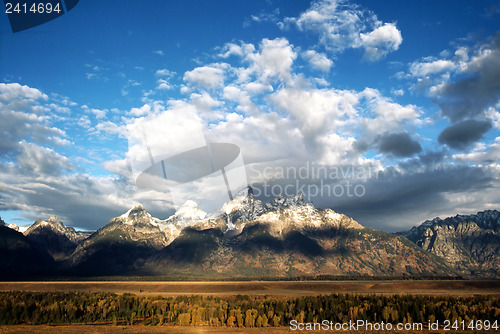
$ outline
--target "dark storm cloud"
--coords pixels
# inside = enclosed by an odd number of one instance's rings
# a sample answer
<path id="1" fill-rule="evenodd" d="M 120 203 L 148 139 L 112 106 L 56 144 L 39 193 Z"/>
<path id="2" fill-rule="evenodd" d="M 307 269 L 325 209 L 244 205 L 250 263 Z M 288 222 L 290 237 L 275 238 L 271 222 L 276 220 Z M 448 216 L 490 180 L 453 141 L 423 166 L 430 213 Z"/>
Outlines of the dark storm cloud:
<path id="1" fill-rule="evenodd" d="M 362 154 L 366 152 L 370 147 L 369 143 L 361 139 L 357 139 L 359 140 L 354 141 L 352 145 L 353 149 L 357 152 L 361 153 Z"/>
<path id="2" fill-rule="evenodd" d="M 448 127 L 441 132 L 438 138 L 438 141 L 443 144 L 445 144 L 452 148 L 457 149 L 464 149 L 466 148 L 475 142 L 481 139 L 484 134 L 492 128 L 491 122 L 487 121 L 480 121 L 471 119 L 463 121 Z"/>
<path id="3" fill-rule="evenodd" d="M 448 211 L 458 213 L 455 203 L 451 202 L 445 195 L 452 193 L 465 193 L 481 190 L 494 189 L 495 176 L 492 171 L 478 167 L 460 166 L 442 166 L 428 168 L 421 171 L 400 172 L 395 169 L 390 169 L 365 183 L 366 194 L 358 198 L 325 198 L 319 199 L 314 203 L 326 207 L 332 207 L 335 211 L 340 212 L 352 217 L 366 227 L 395 232 L 409 229 L 427 219 L 432 219 L 439 212 Z M 483 208 L 477 207 L 478 211 Z"/>
<path id="4" fill-rule="evenodd" d="M 445 156 L 445 151 L 429 151 L 419 155 L 418 157 L 413 160 L 418 161 L 418 164 L 427 165 L 432 165 L 441 162 Z"/>
<path id="5" fill-rule="evenodd" d="M 398 133 L 386 133 L 368 141 L 365 139 L 359 139 L 352 144 L 352 149 L 361 154 L 362 154 L 371 149 L 378 149 L 380 152 L 397 157 L 408 157 L 413 155 L 422 151 L 421 145 L 417 141 L 413 140 L 407 132 L 402 132 Z"/>
<path id="6" fill-rule="evenodd" d="M 429 151 L 412 157 L 393 167 L 388 167 L 382 171 L 375 166 L 323 166 L 328 172 L 321 174 L 311 172 L 311 167 L 295 166 L 299 171 L 297 175 L 282 173 L 272 180 L 249 183 L 255 188 L 255 195 L 265 202 L 279 195 L 288 196 L 301 192 L 307 201 L 321 208 L 330 208 L 353 218 L 366 227 L 394 232 L 406 230 L 424 221 L 444 214 L 451 215 L 476 212 L 492 206 L 500 200 L 499 196 L 494 195 L 500 174 L 496 169 L 485 166 L 454 165 L 448 162 L 446 151 Z M 350 173 L 351 169 L 363 171 L 367 178 L 356 177 L 356 172 Z M 256 180 L 254 173 L 249 173 L 249 180 Z M 457 202 L 456 198 L 467 198 L 466 204 L 462 201 Z M 330 172 L 340 170 L 337 174 Z M 349 184 L 350 194 L 347 192 Z"/>
<path id="7" fill-rule="evenodd" d="M 487 107 L 495 104 L 498 100 L 500 96 L 500 33 L 498 33 L 489 44 L 481 46 L 478 53 L 474 58 L 467 66 L 465 72 L 468 76 L 454 82 L 446 84 L 440 89 L 437 102 L 441 108 L 443 115 L 449 118 L 451 122 L 458 122 L 465 119 L 472 118 L 482 114 Z"/>
<path id="8" fill-rule="evenodd" d="M 378 141 L 379 147 L 380 152 L 393 155 L 397 157 L 406 157 L 421 152 L 422 149 L 419 143 L 411 138 L 409 134 L 405 132 L 400 133 L 389 133 L 384 135 L 380 137 Z"/>

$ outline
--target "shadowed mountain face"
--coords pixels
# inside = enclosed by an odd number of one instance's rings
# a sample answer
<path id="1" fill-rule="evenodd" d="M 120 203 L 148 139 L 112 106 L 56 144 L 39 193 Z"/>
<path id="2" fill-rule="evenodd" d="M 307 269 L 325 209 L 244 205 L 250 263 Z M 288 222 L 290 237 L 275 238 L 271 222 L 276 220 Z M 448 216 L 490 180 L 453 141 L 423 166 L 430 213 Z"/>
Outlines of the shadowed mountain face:
<path id="1" fill-rule="evenodd" d="M 36 275 L 44 275 L 49 274 L 51 270 L 54 270 L 53 261 L 52 257 L 46 252 L 39 248 L 28 240 L 23 234 L 1 224 L 0 225 L 0 278 L 5 279 L 24 279 Z"/>
<path id="2" fill-rule="evenodd" d="M 455 217 L 456 223 L 454 229 L 448 227 L 449 221 L 428 222 L 405 233 L 412 242 L 405 237 L 365 228 L 351 218 L 328 209 L 317 209 L 300 195 L 287 198 L 278 197 L 265 205 L 255 198 L 250 188 L 237 195 L 219 211 L 208 214 L 199 209 L 195 202 L 189 201 L 170 218 L 161 220 L 151 217 L 141 205 L 137 205 L 119 217 L 114 218 L 106 225 L 85 239 L 71 228 L 67 228 L 54 216 L 45 221 L 38 221 L 25 232 L 26 237 L 18 233 L 9 240 L 21 239 L 34 252 L 45 255 L 51 261 L 45 250 L 56 260 L 57 268 L 54 275 L 89 276 L 116 275 L 162 275 L 172 277 L 222 278 L 257 277 L 336 276 L 457 276 L 456 267 L 461 273 L 474 274 L 479 277 L 485 273 L 490 274 L 491 270 L 466 271 L 471 262 L 461 253 L 457 255 L 457 262 L 450 262 L 448 250 L 439 247 L 439 237 L 422 238 L 418 236 L 430 234 L 426 229 L 436 226 L 451 231 L 461 230 L 468 246 L 478 250 L 480 245 L 493 245 L 498 239 L 498 216 L 488 215 L 491 219 L 483 222 L 475 222 L 477 228 L 470 234 L 472 224 L 465 230 L 461 224 L 469 220 Z M 497 248 L 487 246 L 489 253 L 483 257 L 476 251 L 477 263 L 483 261 L 491 267 L 498 262 L 498 241 Z M 7 258 L 17 256 L 12 247 L 8 249 L 4 247 Z M 449 241 L 456 250 L 459 241 Z M 9 261 L 1 266 L 13 266 Z"/>
<path id="3" fill-rule="evenodd" d="M 64 259 L 74 251 L 78 244 L 82 239 L 72 227 L 66 227 L 56 216 L 52 216 L 46 220 L 38 220 L 24 232 L 25 237 L 40 249 L 44 249 L 46 251 L 56 260 Z"/>
<path id="4" fill-rule="evenodd" d="M 458 270 L 459 274 L 469 277 L 487 277 L 500 278 L 500 212 L 496 210 L 487 210 L 473 215 L 459 215 L 443 219 L 437 218 L 423 223 L 419 226 L 408 231 L 399 233 L 407 238 L 425 250 L 443 258 L 452 267 Z"/>
<path id="5" fill-rule="evenodd" d="M 121 216 L 112 219 L 109 223 L 81 242 L 64 265 L 74 275 L 92 276 L 97 275 L 126 275 L 141 267 L 141 262 L 160 250 L 167 245 L 167 238 L 158 225 L 158 220 L 150 216 L 141 205 L 137 205 Z"/>
<path id="6" fill-rule="evenodd" d="M 441 259 L 420 249 L 406 239 L 386 233 L 367 229 L 311 228 L 290 231 L 280 236 L 273 234 L 272 229 L 268 224 L 254 222 L 246 225 L 240 234 L 229 236 L 219 229 L 200 230 L 195 232 L 193 228 L 182 232 L 181 236 L 159 253 L 147 261 L 145 267 L 150 272 L 163 275 L 207 277 L 284 277 L 330 275 L 402 276 L 406 275 L 439 276 L 453 275 L 453 271 L 448 269 Z"/>
<path id="7" fill-rule="evenodd" d="M 145 262 L 144 268 L 147 272 L 162 275 L 207 277 L 285 277 L 327 275 L 370 275 L 374 276 L 387 275 L 392 276 L 415 275 L 434 276 L 455 274 L 439 258 L 420 249 L 404 238 L 390 234 L 364 228 L 352 219 L 328 209 L 320 210 L 305 202 L 302 196 L 286 198 L 279 197 L 264 206 L 254 198 L 250 191 L 238 196 L 223 207 L 221 215 L 211 219 L 192 224 L 189 228 L 183 229 L 173 242 Z"/>

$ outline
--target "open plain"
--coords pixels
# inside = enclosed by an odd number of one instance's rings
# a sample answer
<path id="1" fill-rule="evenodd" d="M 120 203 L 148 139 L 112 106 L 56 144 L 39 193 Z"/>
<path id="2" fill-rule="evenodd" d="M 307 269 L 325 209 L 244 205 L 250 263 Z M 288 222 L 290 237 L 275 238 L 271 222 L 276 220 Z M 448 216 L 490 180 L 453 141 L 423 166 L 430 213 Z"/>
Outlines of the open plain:
<path id="1" fill-rule="evenodd" d="M 500 281 L 481 281 L 441 280 L 430 281 L 426 280 L 388 280 L 386 281 L 240 281 L 222 282 L 206 281 L 196 282 L 192 281 L 186 282 L 132 281 L 71 281 L 19 282 L 0 282 L 0 291 L 49 291 L 108 292 L 119 294 L 128 293 L 139 295 L 147 295 L 169 297 L 173 297 L 181 295 L 195 295 L 229 297 L 238 295 L 261 296 L 272 296 L 289 297 L 339 293 L 376 294 L 390 295 L 395 294 L 468 296 L 477 295 L 491 295 L 500 296 Z"/>

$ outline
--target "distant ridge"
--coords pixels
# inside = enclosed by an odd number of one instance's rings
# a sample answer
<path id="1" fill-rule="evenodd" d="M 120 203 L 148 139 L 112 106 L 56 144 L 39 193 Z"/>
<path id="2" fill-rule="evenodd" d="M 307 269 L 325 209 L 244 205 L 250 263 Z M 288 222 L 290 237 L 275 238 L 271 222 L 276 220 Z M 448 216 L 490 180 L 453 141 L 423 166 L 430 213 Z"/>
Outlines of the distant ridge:
<path id="1" fill-rule="evenodd" d="M 469 277 L 483 277 L 500 278 L 500 212 L 496 210 L 486 210 L 470 215 L 459 215 L 442 219 L 438 217 L 424 222 L 408 231 L 398 233 L 407 238 L 425 250 L 445 259 L 450 266 L 458 270 L 459 274 Z"/>

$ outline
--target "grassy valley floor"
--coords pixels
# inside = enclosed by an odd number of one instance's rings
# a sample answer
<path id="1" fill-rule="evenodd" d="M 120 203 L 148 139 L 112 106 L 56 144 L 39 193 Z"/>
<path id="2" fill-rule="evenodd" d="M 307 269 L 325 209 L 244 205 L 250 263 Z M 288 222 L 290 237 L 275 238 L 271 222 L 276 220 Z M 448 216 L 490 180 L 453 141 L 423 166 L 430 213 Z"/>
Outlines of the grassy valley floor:
<path id="1" fill-rule="evenodd" d="M 148 282 L 140 281 L 72 281 L 42 282 L 0 282 L 0 291 L 26 291 L 39 292 L 43 291 L 58 292 L 107 292 L 119 294 L 130 293 L 137 295 L 144 295 L 168 297 L 174 297 L 182 295 L 196 295 L 224 297 L 228 297 L 237 295 L 289 297 L 300 296 L 311 296 L 323 294 L 342 293 L 369 294 L 381 294 L 385 295 L 398 294 L 456 296 L 491 295 L 500 296 L 500 280 L 484 281 L 462 281 L 454 280 L 450 281 L 442 280 L 431 281 L 423 280 L 390 280 L 388 281 L 257 281 L 235 282 L 160 282 L 152 281 Z"/>

